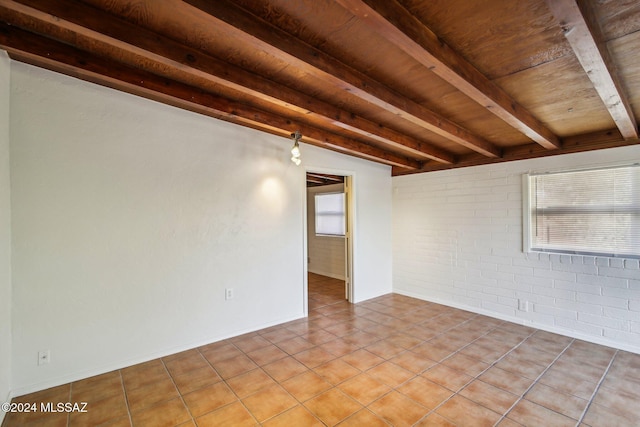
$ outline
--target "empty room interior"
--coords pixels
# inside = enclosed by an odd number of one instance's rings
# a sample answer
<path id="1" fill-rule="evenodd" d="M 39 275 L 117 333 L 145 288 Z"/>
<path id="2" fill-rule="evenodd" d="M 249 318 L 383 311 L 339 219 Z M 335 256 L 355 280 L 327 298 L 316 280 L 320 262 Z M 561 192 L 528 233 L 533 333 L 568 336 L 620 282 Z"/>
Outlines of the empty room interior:
<path id="1" fill-rule="evenodd" d="M 55 0 L 0 0 L 0 422 L 2 427 L 27 426 L 640 426 L 640 63 L 640 2 L 628 0 Z"/>

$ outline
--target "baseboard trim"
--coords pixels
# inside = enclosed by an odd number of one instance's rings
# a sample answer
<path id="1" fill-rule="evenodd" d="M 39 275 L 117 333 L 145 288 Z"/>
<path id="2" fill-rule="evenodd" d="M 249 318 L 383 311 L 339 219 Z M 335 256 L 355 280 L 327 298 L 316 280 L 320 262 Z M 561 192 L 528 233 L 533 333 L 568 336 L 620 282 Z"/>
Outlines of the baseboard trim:
<path id="1" fill-rule="evenodd" d="M 344 274 L 335 273 L 335 272 L 317 270 L 315 269 L 309 269 L 308 272 L 336 279 L 341 280 L 345 280 Z"/>
<path id="2" fill-rule="evenodd" d="M 604 338 L 600 338 L 567 329 L 552 326 L 528 320 L 506 315 L 478 307 L 465 305 L 450 301 L 402 290 L 394 289 L 393 292 L 399 294 L 463 310 L 514 323 L 557 334 L 625 351 L 633 353 L 640 354 L 640 347 L 625 344 Z"/>
<path id="3" fill-rule="evenodd" d="M 49 380 L 38 383 L 31 384 L 15 388 L 10 393 L 10 397 L 16 397 L 73 382 L 121 369 L 141 363 L 200 347 L 209 344 L 242 335 L 303 318 L 306 317 L 301 314 L 260 325 L 240 330 L 224 335 L 211 337 L 201 341 L 167 349 L 141 356 L 78 372 L 65 375 Z"/>
<path id="4" fill-rule="evenodd" d="M 13 397 L 12 391 L 10 389 L 5 399 L 0 402 L 1 403 L 9 403 Z M 1 410 L 0 411 L 0 425 L 1 425 L 6 415 L 6 412 Z"/>

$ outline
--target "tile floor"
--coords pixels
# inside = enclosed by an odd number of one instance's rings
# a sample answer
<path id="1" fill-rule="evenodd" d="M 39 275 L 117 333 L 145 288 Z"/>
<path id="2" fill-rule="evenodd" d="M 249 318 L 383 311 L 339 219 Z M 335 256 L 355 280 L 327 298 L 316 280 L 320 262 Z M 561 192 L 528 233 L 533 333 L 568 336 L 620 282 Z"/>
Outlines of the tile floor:
<path id="1" fill-rule="evenodd" d="M 7 414 L 2 427 L 22 426 L 321 426 L 325 425 L 358 426 L 519 426 L 640 426 L 640 356 L 408 297 L 391 294 L 353 305 L 344 300 L 343 282 L 311 274 L 309 284 L 309 317 L 80 381 L 13 399 L 17 402 L 88 402 L 87 413 Z"/>

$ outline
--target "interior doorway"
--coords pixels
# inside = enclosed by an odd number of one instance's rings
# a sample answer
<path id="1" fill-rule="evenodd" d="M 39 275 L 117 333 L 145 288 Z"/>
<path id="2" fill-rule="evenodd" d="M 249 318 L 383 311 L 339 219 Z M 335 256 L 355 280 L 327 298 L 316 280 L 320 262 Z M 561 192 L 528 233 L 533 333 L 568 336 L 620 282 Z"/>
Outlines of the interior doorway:
<path id="1" fill-rule="evenodd" d="M 308 280 L 309 275 L 323 276 L 333 280 L 341 280 L 344 284 L 343 300 L 353 302 L 354 287 L 353 272 L 353 231 L 354 227 L 353 200 L 353 179 L 351 175 L 335 174 L 316 171 L 307 171 L 306 178 L 307 210 L 306 221 L 306 246 L 307 262 L 305 270 L 307 274 L 307 299 L 309 295 Z M 308 298 L 306 302 L 308 308 L 309 304 Z"/>

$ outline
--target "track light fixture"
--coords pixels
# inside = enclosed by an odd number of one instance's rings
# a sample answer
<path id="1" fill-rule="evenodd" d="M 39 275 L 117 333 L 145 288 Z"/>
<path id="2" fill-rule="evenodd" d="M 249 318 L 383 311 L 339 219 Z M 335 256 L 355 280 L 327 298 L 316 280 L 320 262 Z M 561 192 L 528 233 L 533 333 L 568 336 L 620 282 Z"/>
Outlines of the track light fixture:
<path id="1" fill-rule="evenodd" d="M 291 150 L 291 154 L 292 154 L 291 160 L 296 166 L 300 165 L 301 161 L 300 157 L 301 153 L 300 152 L 299 141 L 302 137 L 302 135 L 299 130 L 296 130 L 295 133 L 291 133 L 291 137 L 294 141 L 294 144 Z"/>

